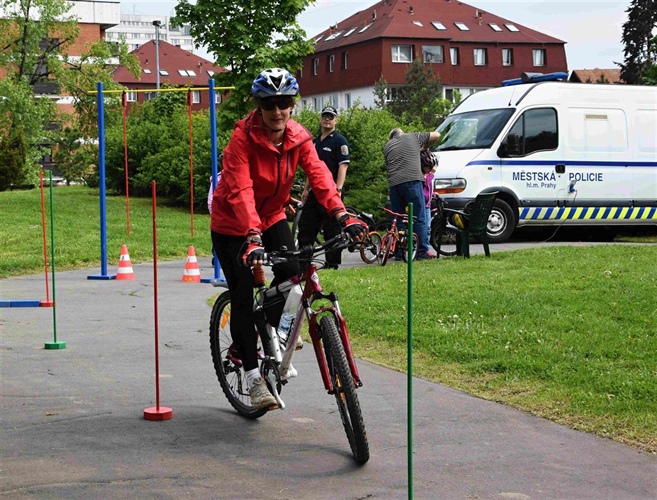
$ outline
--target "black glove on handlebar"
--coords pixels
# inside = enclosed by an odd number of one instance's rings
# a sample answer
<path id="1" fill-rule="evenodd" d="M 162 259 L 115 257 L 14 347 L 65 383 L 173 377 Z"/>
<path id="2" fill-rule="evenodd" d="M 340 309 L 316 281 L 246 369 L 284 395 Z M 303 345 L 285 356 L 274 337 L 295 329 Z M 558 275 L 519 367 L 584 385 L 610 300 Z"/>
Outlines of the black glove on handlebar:
<path id="1" fill-rule="evenodd" d="M 352 240 L 357 240 L 361 234 L 368 228 L 362 221 L 352 217 L 347 213 L 342 216 L 339 220 L 339 222 L 345 234 Z"/>
<path id="2" fill-rule="evenodd" d="M 263 247 L 262 240 L 258 237 L 253 237 L 249 242 L 245 242 L 245 249 L 242 254 L 242 261 L 243 265 L 250 267 L 254 265 L 254 261 L 263 261 L 265 257 L 265 252 Z"/>

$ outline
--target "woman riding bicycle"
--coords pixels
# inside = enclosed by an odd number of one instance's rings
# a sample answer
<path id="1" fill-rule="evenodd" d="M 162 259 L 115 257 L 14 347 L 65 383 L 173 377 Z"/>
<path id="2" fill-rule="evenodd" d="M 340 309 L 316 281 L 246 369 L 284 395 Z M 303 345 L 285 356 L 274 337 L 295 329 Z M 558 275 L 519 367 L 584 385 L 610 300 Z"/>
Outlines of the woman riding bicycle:
<path id="1" fill-rule="evenodd" d="M 211 233 L 214 250 L 219 259 L 231 296 L 231 336 L 238 355 L 242 360 L 253 407 L 264 408 L 277 404 L 258 371 L 257 338 L 253 314 L 253 277 L 250 267 L 262 266 L 265 251 L 280 250 L 283 246 L 293 250 L 294 243 L 285 212 L 297 166 L 303 169 L 317 198 L 338 221 L 349 237 L 359 240 L 365 228 L 364 224 L 348 215 L 329 171 L 318 157 L 312 141 L 312 135 L 302 126 L 290 118 L 299 89 L 296 79 L 286 69 L 272 68 L 261 72 L 253 83 L 251 91 L 258 107 L 237 123 L 223 156 L 222 178 L 213 195 L 211 225 Z M 274 284 L 282 282 L 299 273 L 298 263 L 292 262 L 273 266 Z"/>

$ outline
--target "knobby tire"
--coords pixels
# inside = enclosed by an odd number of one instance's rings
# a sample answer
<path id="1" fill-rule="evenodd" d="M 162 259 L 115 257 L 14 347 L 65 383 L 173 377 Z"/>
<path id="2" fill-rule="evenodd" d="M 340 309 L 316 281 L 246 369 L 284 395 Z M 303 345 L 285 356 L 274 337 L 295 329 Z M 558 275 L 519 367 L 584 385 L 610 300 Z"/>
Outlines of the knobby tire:
<path id="1" fill-rule="evenodd" d="M 335 397 L 342 421 L 354 458 L 358 464 L 365 464 L 369 459 L 370 455 L 368 442 L 364 423 L 355 385 L 334 317 L 326 315 L 321 318 L 319 325 L 319 333 L 323 343 L 330 375 L 335 391 Z"/>

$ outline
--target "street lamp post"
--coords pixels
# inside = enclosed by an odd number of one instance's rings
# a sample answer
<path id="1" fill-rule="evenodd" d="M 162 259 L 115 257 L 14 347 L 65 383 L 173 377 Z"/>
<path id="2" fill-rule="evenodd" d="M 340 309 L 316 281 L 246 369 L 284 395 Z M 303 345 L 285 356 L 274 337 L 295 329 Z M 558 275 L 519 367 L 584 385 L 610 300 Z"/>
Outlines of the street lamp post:
<path id="1" fill-rule="evenodd" d="M 161 20 L 154 20 L 152 23 L 155 28 L 156 36 L 155 40 L 156 48 L 156 89 L 160 90 L 160 79 L 159 56 L 159 32 L 161 25 Z"/>

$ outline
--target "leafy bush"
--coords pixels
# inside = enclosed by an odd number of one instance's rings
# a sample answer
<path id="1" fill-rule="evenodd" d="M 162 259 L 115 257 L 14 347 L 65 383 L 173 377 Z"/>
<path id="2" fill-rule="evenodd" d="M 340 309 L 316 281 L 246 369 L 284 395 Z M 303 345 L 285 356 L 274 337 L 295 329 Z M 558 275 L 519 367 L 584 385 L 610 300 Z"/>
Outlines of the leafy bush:
<path id="1" fill-rule="evenodd" d="M 0 192 L 8 189 L 11 185 L 21 183 L 25 177 L 24 172 L 26 161 L 26 147 L 22 131 L 19 129 L 8 136 L 2 136 L 0 139 Z"/>

